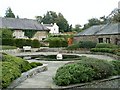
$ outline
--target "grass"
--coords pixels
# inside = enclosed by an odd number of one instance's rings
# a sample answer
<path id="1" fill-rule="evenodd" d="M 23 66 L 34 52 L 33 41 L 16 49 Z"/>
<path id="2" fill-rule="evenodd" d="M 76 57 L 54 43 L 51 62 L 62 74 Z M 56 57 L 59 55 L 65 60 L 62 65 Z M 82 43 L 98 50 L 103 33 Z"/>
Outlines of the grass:
<path id="1" fill-rule="evenodd" d="M 4 50 L 13 49 L 17 49 L 17 47 L 15 46 L 10 46 L 2 45 L 1 47 L 0 45 L 0 49 Z"/>

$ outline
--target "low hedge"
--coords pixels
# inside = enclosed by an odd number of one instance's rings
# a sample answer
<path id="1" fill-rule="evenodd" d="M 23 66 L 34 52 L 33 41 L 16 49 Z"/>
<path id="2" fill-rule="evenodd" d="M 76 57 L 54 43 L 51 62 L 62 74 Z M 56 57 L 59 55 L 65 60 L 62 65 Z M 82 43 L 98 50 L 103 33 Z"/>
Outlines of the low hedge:
<path id="1" fill-rule="evenodd" d="M 116 53 L 114 52 L 115 50 L 114 49 L 106 48 L 92 48 L 91 51 L 96 52 L 103 52 L 112 53 Z"/>
<path id="2" fill-rule="evenodd" d="M 29 62 L 24 60 L 21 58 L 19 58 L 14 56 L 8 55 L 6 53 L 2 53 L 2 62 L 1 61 L 0 63 L 2 63 L 2 84 L 2 88 L 7 88 L 10 84 L 10 83 L 21 75 L 21 73 L 25 72 L 35 67 L 42 65 L 41 63 L 36 63 L 32 62 L 34 63 L 29 63 Z M 35 65 L 37 66 L 33 66 L 33 64 Z"/>
<path id="3" fill-rule="evenodd" d="M 86 82 L 99 79 L 105 78 L 111 76 L 111 75 L 115 75 L 115 70 L 114 65 L 107 61 L 101 60 L 90 58 L 85 57 L 83 58 L 82 59 L 82 60 L 72 63 L 66 64 L 58 69 L 56 73 L 54 78 L 53 79 L 56 85 L 63 86 L 73 84 L 84 82 Z M 119 68 L 117 66 L 116 72 Z"/>
<path id="4" fill-rule="evenodd" d="M 118 45 L 111 44 L 107 43 L 97 43 L 96 47 L 94 48 L 118 48 Z"/>
<path id="5" fill-rule="evenodd" d="M 21 75 L 21 71 L 20 70 L 17 66 L 17 65 L 14 64 L 9 62 L 2 62 L 2 88 L 5 88 L 10 85 L 10 84 L 13 80 L 17 78 Z"/>
<path id="6" fill-rule="evenodd" d="M 44 64 L 37 62 L 31 62 L 30 65 L 32 68 L 39 66 L 42 66 Z"/>
<path id="7" fill-rule="evenodd" d="M 2 39 L 2 45 L 16 46 L 17 47 L 22 48 L 24 46 L 32 46 L 32 48 L 39 48 L 41 45 L 39 41 L 38 40 L 24 39 L 8 39 L 4 38 L 6 39 Z"/>

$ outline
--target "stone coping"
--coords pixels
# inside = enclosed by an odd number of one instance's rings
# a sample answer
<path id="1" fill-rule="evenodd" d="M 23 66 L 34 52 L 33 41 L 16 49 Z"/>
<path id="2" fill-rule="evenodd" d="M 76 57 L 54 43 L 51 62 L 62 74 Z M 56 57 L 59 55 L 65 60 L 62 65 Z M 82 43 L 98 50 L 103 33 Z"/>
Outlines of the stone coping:
<path id="1" fill-rule="evenodd" d="M 14 88 L 20 84 L 22 82 L 28 78 L 34 76 L 32 75 L 36 75 L 36 74 L 47 70 L 47 64 L 43 64 L 42 66 L 39 66 L 35 68 L 29 70 L 29 71 L 22 73 L 20 77 L 13 81 L 8 87 L 8 90 L 10 88 Z"/>
<path id="2" fill-rule="evenodd" d="M 55 84 L 51 86 L 51 89 L 53 90 L 57 90 L 55 89 L 59 90 L 63 90 L 68 89 L 72 90 L 70 89 L 75 88 L 79 87 L 79 88 L 83 86 L 90 85 L 92 84 L 105 82 L 117 79 L 120 79 L 120 75 L 118 76 L 112 76 L 106 79 L 99 80 L 95 80 L 91 82 L 84 83 L 78 84 L 74 84 L 66 86 L 59 86 L 55 85 Z"/>

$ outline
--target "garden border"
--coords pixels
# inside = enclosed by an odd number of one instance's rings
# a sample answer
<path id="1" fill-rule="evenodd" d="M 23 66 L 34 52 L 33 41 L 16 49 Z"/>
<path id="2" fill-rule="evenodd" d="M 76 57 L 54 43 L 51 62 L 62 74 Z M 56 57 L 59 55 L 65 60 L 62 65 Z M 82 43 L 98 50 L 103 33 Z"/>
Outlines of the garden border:
<path id="1" fill-rule="evenodd" d="M 32 75 L 36 75 L 36 74 L 47 70 L 48 68 L 47 69 L 47 64 L 43 64 L 42 66 L 39 66 L 35 68 L 29 70 L 29 71 L 22 73 L 20 77 L 14 80 L 7 88 L 7 89 L 14 88 L 20 84 L 22 82 L 28 78 L 34 76 Z"/>

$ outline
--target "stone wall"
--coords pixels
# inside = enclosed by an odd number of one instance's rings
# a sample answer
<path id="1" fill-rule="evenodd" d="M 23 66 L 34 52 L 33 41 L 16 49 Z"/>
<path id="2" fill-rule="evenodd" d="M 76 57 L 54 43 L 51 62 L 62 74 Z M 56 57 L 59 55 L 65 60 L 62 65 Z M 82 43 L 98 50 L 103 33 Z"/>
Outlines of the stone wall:
<path id="1" fill-rule="evenodd" d="M 39 31 L 34 35 L 33 39 L 38 39 L 40 41 L 46 38 L 47 38 L 48 32 L 46 31 Z"/>
<path id="2" fill-rule="evenodd" d="M 120 41 L 116 41 L 116 37 L 118 39 L 120 39 L 120 36 L 118 35 L 96 35 L 92 36 L 88 35 L 90 36 L 82 36 L 74 37 L 74 42 L 85 41 L 90 41 L 97 42 L 98 44 L 98 41 L 99 43 L 98 38 L 103 38 L 103 42 L 106 43 L 106 38 L 110 38 L 110 43 L 115 44 L 116 44 L 120 45 Z"/>

